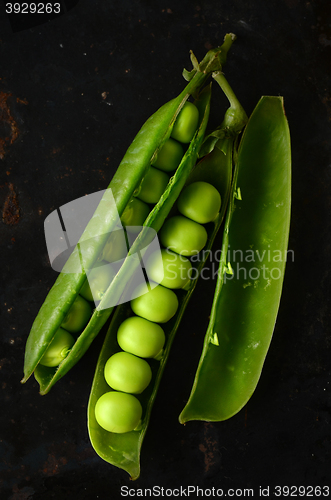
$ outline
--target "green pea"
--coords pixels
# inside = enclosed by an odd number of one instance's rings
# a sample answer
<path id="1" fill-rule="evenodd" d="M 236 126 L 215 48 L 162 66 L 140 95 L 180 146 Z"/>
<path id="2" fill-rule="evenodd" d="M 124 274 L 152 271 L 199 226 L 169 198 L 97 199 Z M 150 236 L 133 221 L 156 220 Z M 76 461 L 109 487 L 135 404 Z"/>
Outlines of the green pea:
<path id="1" fill-rule="evenodd" d="M 172 130 L 171 137 L 183 143 L 189 143 L 192 139 L 198 126 L 199 118 L 199 113 L 197 108 L 194 104 L 190 102 L 186 102 L 177 117 Z"/>
<path id="2" fill-rule="evenodd" d="M 125 320 L 120 326 L 117 333 L 117 340 L 120 347 L 125 351 L 140 357 L 147 358 L 159 358 L 165 342 L 165 335 L 163 330 L 159 325 L 138 316 L 134 316 Z"/>
<path id="3" fill-rule="evenodd" d="M 114 391 L 103 394 L 98 400 L 95 406 L 95 416 L 97 421 L 100 426 L 109 432 L 120 433 L 125 433 L 134 430 L 138 425 L 141 419 L 142 413 L 142 408 L 138 399 L 134 395 Z"/>
<path id="4" fill-rule="evenodd" d="M 52 341 L 44 354 L 41 359 L 39 363 L 44 366 L 51 367 L 55 367 L 59 365 L 65 358 L 72 347 L 74 345 L 75 341 L 71 334 L 65 330 L 59 327 Z"/>
<path id="5" fill-rule="evenodd" d="M 183 190 L 178 199 L 178 209 L 180 213 L 196 222 L 203 224 L 213 221 L 218 214 L 221 206 L 221 196 L 214 186 L 208 183 L 200 181 L 202 182 L 196 182 L 189 185 Z"/>
<path id="6" fill-rule="evenodd" d="M 118 228 L 111 233 L 103 249 L 102 255 L 102 259 L 110 263 L 118 261 L 124 259 L 127 255 L 128 251 L 125 233 L 123 229 Z"/>
<path id="7" fill-rule="evenodd" d="M 175 314 L 178 308 L 178 299 L 175 293 L 171 290 L 159 285 L 151 289 L 146 293 L 147 288 L 146 285 L 139 285 L 134 292 L 134 296 L 140 295 L 131 300 L 131 307 L 134 313 L 150 321 L 158 323 L 165 323 L 171 319 Z"/>
<path id="8" fill-rule="evenodd" d="M 169 138 L 164 144 L 158 153 L 156 159 L 152 163 L 152 165 L 163 171 L 170 172 L 176 169 L 180 163 L 183 156 L 184 152 L 183 148 L 181 144 L 175 140 Z"/>
<path id="9" fill-rule="evenodd" d="M 186 256 L 191 256 L 197 254 L 206 244 L 208 237 L 206 229 L 201 225 L 183 216 L 175 216 L 168 219 L 163 226 L 160 233 L 160 240 L 164 247 L 168 248 L 178 254 Z"/>
<path id="10" fill-rule="evenodd" d="M 121 351 L 116 353 L 109 358 L 105 365 L 104 374 L 106 381 L 109 385 L 112 388 L 119 391 L 135 394 L 140 394 L 150 383 L 152 376 L 152 371 L 147 361 L 130 353 Z"/>
<path id="11" fill-rule="evenodd" d="M 149 206 L 138 198 L 133 198 L 126 207 L 122 215 L 121 220 L 123 224 L 129 232 L 135 234 L 139 232 L 140 228 L 143 224 L 148 215 L 150 210 Z"/>
<path id="12" fill-rule="evenodd" d="M 192 266 L 190 261 L 185 257 L 179 255 L 167 249 L 163 249 L 160 251 L 155 252 L 148 258 L 146 266 L 147 273 L 151 280 L 156 282 L 167 288 L 178 289 L 184 287 L 189 280 Z"/>
<path id="13" fill-rule="evenodd" d="M 109 263 L 105 262 L 101 262 L 98 266 L 93 268 L 88 274 L 88 278 L 84 284 L 80 291 L 80 295 L 84 298 L 89 301 L 93 301 L 97 302 L 101 300 L 105 292 L 113 279 L 115 275 L 115 271 Z"/>
<path id="14" fill-rule="evenodd" d="M 144 202 L 152 204 L 156 204 L 159 200 L 165 189 L 167 185 L 169 180 L 169 176 L 160 170 L 153 167 L 150 167 L 141 185 L 141 187 L 137 197 Z"/>
<path id="15" fill-rule="evenodd" d="M 84 328 L 88 322 L 91 316 L 92 312 L 91 306 L 88 301 L 79 295 L 78 294 L 75 300 L 69 310 L 61 326 L 61 327 L 70 332 L 75 333 L 81 332 Z"/>

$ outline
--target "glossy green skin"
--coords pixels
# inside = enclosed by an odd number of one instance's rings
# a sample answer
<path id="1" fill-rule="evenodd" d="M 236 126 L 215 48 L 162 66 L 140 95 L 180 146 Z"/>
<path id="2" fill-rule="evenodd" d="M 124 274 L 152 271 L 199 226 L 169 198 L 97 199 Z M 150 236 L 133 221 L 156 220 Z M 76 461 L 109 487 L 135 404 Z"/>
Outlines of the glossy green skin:
<path id="1" fill-rule="evenodd" d="M 133 394 L 139 394 L 149 385 L 152 375 L 151 369 L 147 361 L 130 353 L 122 351 L 114 354 L 107 361 L 104 372 L 106 382 L 108 383 L 110 387 L 117 391 L 130 393 Z"/>
<path id="2" fill-rule="evenodd" d="M 219 212 L 221 205 L 221 197 L 218 191 L 211 184 L 204 182 L 197 182 L 185 188 L 178 199 L 178 209 L 180 213 L 198 223 L 205 224 L 214 220 Z"/>
<path id="3" fill-rule="evenodd" d="M 183 257 L 167 249 L 162 249 L 161 252 L 154 252 L 149 258 L 146 265 L 147 272 L 150 279 L 158 283 L 167 288 L 174 289 L 182 288 L 187 284 L 191 277 L 191 272 L 192 266 L 190 261 L 185 257 Z"/>
<path id="4" fill-rule="evenodd" d="M 108 390 L 103 374 L 105 364 L 111 354 L 118 351 L 118 346 L 116 335 L 119 328 L 131 313 L 125 304 L 117 308 L 106 336 L 99 358 L 94 378 L 88 406 L 88 426 L 91 443 L 101 458 L 125 470 L 130 474 L 132 479 L 138 479 L 140 472 L 140 451 L 145 434 L 147 430 L 152 408 L 173 341 L 186 307 L 193 293 L 197 280 L 193 280 L 191 289 L 178 291 L 179 303 L 176 314 L 164 326 L 167 340 L 164 348 L 164 352 L 160 361 L 150 360 L 153 376 L 151 382 L 139 398 L 143 408 L 142 421 L 139 429 L 121 435 L 104 431 L 97 423 L 95 417 L 95 404 L 99 397 Z M 214 184 L 221 194 L 224 201 L 222 209 L 216 221 L 208 229 L 208 240 L 205 249 L 209 251 L 222 222 L 230 191 L 232 167 L 232 140 L 226 142 L 225 155 L 221 150 L 216 150 L 201 161 L 191 173 L 187 183 L 203 180 Z M 198 269 L 203 269 L 205 261 L 201 260 Z M 177 296 L 173 291 L 162 287 L 167 292 Z M 142 296 L 131 302 L 140 301 Z M 157 318 L 149 318 L 153 321 L 158 321 Z M 155 311 L 155 307 L 151 307 L 150 311 Z M 161 301 L 160 307 L 164 306 Z"/>
<path id="5" fill-rule="evenodd" d="M 151 383 L 139 397 L 143 408 L 141 423 L 136 430 L 122 434 L 106 431 L 98 425 L 95 416 L 95 405 L 100 396 L 109 390 L 103 375 L 105 364 L 111 354 L 117 352 L 119 348 L 116 337 L 117 330 L 123 321 L 132 314 L 125 304 L 117 307 L 106 336 L 98 361 L 93 381 L 88 407 L 88 429 L 92 445 L 101 458 L 110 463 L 125 470 L 130 474 L 132 479 L 138 479 L 140 472 L 140 452 L 143 440 L 146 433 L 152 408 L 173 340 L 185 309 L 193 292 L 197 281 L 194 280 L 189 290 L 182 290 L 178 292 L 180 299 L 177 314 L 166 324 L 166 331 L 167 341 L 164 349 L 164 353 L 160 361 L 150 360 L 153 375 Z M 204 91 L 196 102 L 202 122 L 196 139 L 190 145 L 181 163 L 157 206 L 157 211 L 153 209 L 145 223 L 156 230 L 160 229 L 169 212 L 168 206 L 172 207 L 184 185 L 192 180 L 205 180 L 212 183 L 219 191 L 224 201 L 220 214 L 208 229 L 208 241 L 205 249 L 209 250 L 220 226 L 224 216 L 231 185 L 232 161 L 232 151 L 233 141 L 229 138 L 224 146 L 224 152 L 216 150 L 198 164 L 194 169 L 196 153 L 200 148 L 204 135 L 209 106 L 206 106 L 205 97 L 209 95 Z M 215 49 L 212 59 L 208 55 L 200 65 L 199 70 L 195 69 L 190 73 L 184 72 L 185 78 L 194 83 L 195 78 L 202 73 L 206 75 L 212 71 L 216 71 L 225 61 L 227 52 L 235 37 L 230 34 L 225 37 L 223 47 Z M 115 294 L 115 284 L 117 293 L 121 293 L 121 281 L 115 278 L 107 293 Z M 123 265 L 119 273 L 123 279 L 127 277 Z M 201 270 L 205 263 L 201 261 L 197 270 Z M 188 165 L 191 158 L 192 164 Z"/>
<path id="6" fill-rule="evenodd" d="M 107 431 L 117 433 L 126 433 L 131 431 L 137 427 L 140 421 L 142 413 L 142 408 L 138 399 L 134 396 L 129 394 L 112 391 L 103 394 L 97 402 L 95 411 L 97 422 Z"/>
<path id="7" fill-rule="evenodd" d="M 291 193 L 291 155 L 289 130 L 283 107 L 283 100 L 279 97 L 263 97 L 256 106 L 245 130 L 240 144 L 235 184 L 225 226 L 222 252 L 226 256 L 229 248 L 231 257 L 234 251 L 243 251 L 239 273 L 235 262 L 231 262 L 234 275 L 225 275 L 226 260 L 222 259 L 216 291 L 203 350 L 189 400 L 179 417 L 181 424 L 190 420 L 218 421 L 227 419 L 238 412 L 248 401 L 257 385 L 274 330 L 281 295 L 289 233 Z M 237 188 L 240 188 L 242 201 L 234 197 Z M 246 255 L 255 255 L 254 261 L 250 258 L 245 259 Z M 276 261 L 272 258 L 280 255 L 282 259 Z"/>
<path id="8" fill-rule="evenodd" d="M 183 143 L 189 143 L 192 139 L 196 130 L 199 119 L 199 113 L 197 108 L 194 104 L 190 102 L 186 102 L 180 113 L 177 118 L 172 131 L 171 137 Z"/>
<path id="9" fill-rule="evenodd" d="M 207 241 L 208 235 L 205 227 L 183 216 L 174 216 L 166 221 L 160 232 L 160 240 L 163 246 L 183 256 L 192 256 L 200 252 L 204 247 Z"/>
<path id="10" fill-rule="evenodd" d="M 176 314 L 178 307 L 178 300 L 176 294 L 171 290 L 160 285 L 159 285 L 146 292 L 132 300 L 131 301 L 131 307 L 133 312 L 139 316 L 155 323 L 166 323 Z M 137 290 L 141 289 L 143 293 L 145 286 L 140 286 Z"/>
<path id="11" fill-rule="evenodd" d="M 80 295 L 87 300 L 97 302 L 101 300 L 103 295 L 105 291 L 108 287 L 115 275 L 115 271 L 113 267 L 107 262 L 100 262 L 100 265 L 92 269 L 88 275 L 88 278 L 80 291 Z"/>
<path id="12" fill-rule="evenodd" d="M 85 265 L 86 269 L 91 269 L 98 258 L 107 240 L 109 233 L 115 228 L 117 221 L 117 213 L 121 216 L 125 208 L 139 187 L 143 178 L 150 167 L 150 163 L 169 136 L 178 113 L 190 95 L 200 89 L 213 70 L 219 68 L 226 56 L 226 49 L 221 52 L 219 48 L 209 52 L 202 63 L 203 70 L 195 73 L 180 95 L 163 106 L 146 121 L 128 149 L 109 185 L 116 205 L 112 206 L 109 202 L 109 196 L 106 192 L 83 234 L 84 241 L 89 241 L 89 246 L 84 248 Z M 68 372 L 84 354 L 112 312 L 113 307 L 109 307 L 107 300 L 111 297 L 112 303 L 116 302 L 116 297 L 120 295 L 131 274 L 131 269 L 124 267 L 115 286 L 111 287 L 104 301 L 107 307 L 103 307 L 102 300 L 99 307 L 95 309 L 88 324 L 76 341 L 69 354 L 57 369 L 38 367 L 39 362 L 74 301 L 86 278 L 84 273 L 62 272 L 48 294 L 33 324 L 26 344 L 22 384 L 34 373 L 39 384 L 41 394 L 46 394 L 56 382 Z M 182 187 L 181 183 L 186 181 L 185 169 L 189 172 L 195 162 L 204 132 L 205 128 L 201 129 L 201 137 L 193 140 L 188 149 L 181 173 L 175 186 L 167 188 L 167 195 L 158 208 L 149 215 L 149 226 L 158 231 L 177 198 Z M 80 263 L 80 243 L 69 258 L 64 270 L 78 267 Z M 204 117 L 204 109 L 200 116 Z"/>
<path id="13" fill-rule="evenodd" d="M 79 295 L 78 294 L 75 300 L 68 312 L 61 326 L 63 328 L 68 331 L 72 333 L 76 333 L 80 332 L 84 329 L 90 318 L 92 313 L 92 309 L 90 304 L 84 298 Z"/>
<path id="14" fill-rule="evenodd" d="M 123 224 L 129 232 L 136 234 L 140 231 L 140 226 L 142 226 L 148 215 L 150 211 L 150 207 L 144 202 L 137 198 L 133 198 L 129 203 L 125 209 L 121 218 Z"/>
<path id="15" fill-rule="evenodd" d="M 157 157 L 152 163 L 152 165 L 161 170 L 167 172 L 171 172 L 175 170 L 179 165 L 184 153 L 183 147 L 180 143 L 173 139 L 169 138 L 158 153 Z"/>
<path id="16" fill-rule="evenodd" d="M 51 367 L 55 367 L 59 365 L 67 355 L 69 351 L 74 344 L 75 340 L 70 333 L 60 327 L 53 340 L 40 361 L 43 366 Z"/>
<path id="17" fill-rule="evenodd" d="M 147 203 L 156 204 L 165 190 L 169 180 L 169 176 L 164 172 L 154 167 L 150 167 L 143 181 L 140 189 L 137 196 L 139 199 Z"/>
<path id="18" fill-rule="evenodd" d="M 143 358 L 158 358 L 163 348 L 165 341 L 165 337 L 164 330 L 157 323 L 149 321 L 139 316 L 133 316 L 124 321 L 120 326 L 117 333 L 117 340 L 120 348 L 127 352 Z"/>

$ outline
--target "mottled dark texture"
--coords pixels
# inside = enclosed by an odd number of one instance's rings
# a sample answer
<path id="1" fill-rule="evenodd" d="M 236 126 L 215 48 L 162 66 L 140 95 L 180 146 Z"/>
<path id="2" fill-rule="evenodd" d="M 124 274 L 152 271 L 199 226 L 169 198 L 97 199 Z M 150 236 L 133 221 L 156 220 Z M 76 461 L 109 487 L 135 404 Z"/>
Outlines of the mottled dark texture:
<path id="1" fill-rule="evenodd" d="M 46 24 L 12 34 L 4 17 L 0 45 L 0 93 L 12 94 L 7 103 L 19 135 L 11 142 L 10 127 L 1 124 L 0 138 L 8 137 L 0 169 L 0 205 L 2 211 L 12 184 L 19 201 L 20 215 L 16 225 L 0 224 L 1 270 L 1 320 L 0 355 L 1 414 L 0 437 L 0 500 L 30 500 L 119 498 L 122 484 L 135 488 L 198 486 L 202 488 L 253 488 L 258 492 L 259 485 L 318 485 L 330 482 L 330 364 L 331 296 L 330 289 L 331 219 L 331 92 L 331 7 L 329 1 L 280 0 L 130 1 L 80 1 L 71 11 Z M 200 283 L 179 330 L 156 401 L 141 456 L 142 478 L 130 484 L 127 474 L 103 462 L 90 447 L 86 424 L 86 409 L 90 387 L 103 333 L 97 338 L 87 355 L 44 397 L 39 396 L 37 383 L 32 379 L 21 386 L 24 348 L 31 324 L 57 274 L 49 268 L 42 221 L 51 211 L 71 200 L 106 187 L 128 145 L 148 115 L 183 89 L 182 67 L 190 68 L 189 49 L 200 59 L 210 47 L 220 44 L 225 33 L 231 31 L 238 35 L 224 72 L 249 115 L 261 95 L 283 95 L 291 131 L 293 152 L 293 207 L 289 248 L 295 253 L 288 263 L 278 320 L 260 383 L 249 403 L 238 415 L 223 423 L 178 423 L 177 418 L 189 394 L 207 323 L 213 291 L 213 281 Z M 215 86 L 211 122 L 218 126 L 225 109 L 225 100 Z"/>

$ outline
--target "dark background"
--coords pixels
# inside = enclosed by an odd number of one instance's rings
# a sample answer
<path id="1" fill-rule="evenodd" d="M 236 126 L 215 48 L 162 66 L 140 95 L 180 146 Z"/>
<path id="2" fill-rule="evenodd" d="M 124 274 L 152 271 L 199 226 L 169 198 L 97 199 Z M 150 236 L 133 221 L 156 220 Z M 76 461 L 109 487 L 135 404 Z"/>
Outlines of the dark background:
<path id="1" fill-rule="evenodd" d="M 330 485 L 330 261 L 331 163 L 330 159 L 331 83 L 331 5 L 328 0 L 314 1 L 295 0 L 105 1 L 80 0 L 72 9 L 51 21 L 25 30 L 16 24 L 15 32 L 0 2 L 0 177 L 0 202 L 3 218 L 0 224 L 1 266 L 0 409 L 1 499 L 79 499 L 120 498 L 120 486 L 127 485 L 134 489 L 158 486 L 166 488 L 194 485 L 204 488 L 255 488 L 257 499 L 259 486 Z M 283 95 L 291 131 L 293 160 L 293 204 L 289 248 L 294 251 L 295 259 L 287 265 L 282 300 L 273 339 L 258 388 L 245 408 L 227 422 L 213 423 L 192 422 L 182 427 L 177 419 L 189 395 L 206 328 L 214 283 L 202 282 L 195 293 L 177 335 L 152 414 L 150 426 L 142 448 L 140 479 L 132 483 L 126 473 L 102 461 L 90 446 L 86 424 L 86 409 L 96 361 L 105 331 L 101 333 L 83 359 L 45 396 L 40 396 L 33 377 L 23 387 L 21 383 L 25 342 L 34 318 L 57 274 L 49 267 L 43 229 L 44 218 L 54 209 L 83 195 L 105 188 L 135 134 L 151 113 L 182 90 L 184 83 L 181 74 L 183 67 L 190 69 L 189 50 L 193 50 L 200 61 L 209 48 L 219 45 L 228 31 L 237 35 L 224 72 L 249 115 L 261 95 Z M 226 103 L 215 88 L 211 121 L 218 126 Z M 10 218 L 6 210 L 10 201 L 13 208 Z"/>

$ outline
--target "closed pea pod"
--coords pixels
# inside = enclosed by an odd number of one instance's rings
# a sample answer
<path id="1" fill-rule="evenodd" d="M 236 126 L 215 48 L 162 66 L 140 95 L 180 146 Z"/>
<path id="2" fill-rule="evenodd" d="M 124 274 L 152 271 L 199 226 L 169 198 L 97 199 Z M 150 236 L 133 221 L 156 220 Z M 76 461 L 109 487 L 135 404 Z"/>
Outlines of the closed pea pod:
<path id="1" fill-rule="evenodd" d="M 129 148 L 94 214 L 77 245 L 49 293 L 35 320 L 26 344 L 23 383 L 34 373 L 39 384 L 41 394 L 47 393 L 54 384 L 80 359 L 111 314 L 115 299 L 110 301 L 110 297 L 116 296 L 115 285 L 107 293 L 93 312 L 87 325 L 80 334 L 68 355 L 57 368 L 39 366 L 40 361 L 69 311 L 86 280 L 86 270 L 92 269 L 96 261 L 100 256 L 108 238 L 108 234 L 115 228 L 121 215 L 141 184 L 158 152 L 169 138 L 176 118 L 189 96 L 199 90 L 213 70 L 220 69 L 226 58 L 227 51 L 232 44 L 233 36 L 229 34 L 221 48 L 210 51 L 201 63 L 195 67 L 191 74 L 188 84 L 180 95 L 162 107 L 147 120 Z M 178 180 L 178 185 L 168 193 L 170 198 L 163 201 L 158 209 L 153 212 L 149 225 L 157 231 L 177 198 L 181 182 L 186 181 L 185 164 L 188 172 L 195 162 L 202 139 L 194 136 L 182 161 L 182 174 Z M 81 269 L 81 255 L 85 242 L 88 242 L 88 251 L 84 252 L 84 265 Z M 130 271 L 127 264 L 121 275 L 127 277 Z M 103 256 L 106 260 L 112 261 L 111 255 L 107 258 Z M 122 292 L 117 286 L 118 294 Z"/>
<path id="2" fill-rule="evenodd" d="M 291 158 L 289 130 L 283 107 L 283 100 L 279 97 L 263 97 L 253 111 L 240 144 L 235 182 L 224 231 L 220 271 L 209 324 L 202 353 L 189 400 L 179 417 L 181 424 L 191 420 L 219 421 L 227 419 L 239 411 L 247 402 L 253 393 L 258 382 L 272 336 L 279 306 L 284 274 L 289 231 L 291 194 Z M 233 261 L 230 269 L 226 256 L 233 256 L 235 251 L 241 252 L 240 270 Z M 226 274 L 231 268 L 233 275 Z"/>

